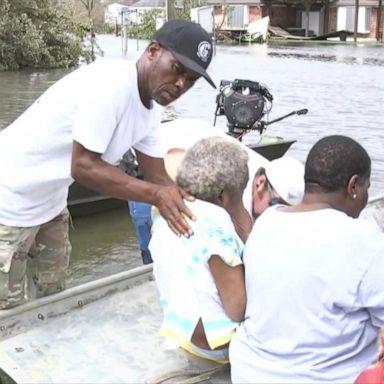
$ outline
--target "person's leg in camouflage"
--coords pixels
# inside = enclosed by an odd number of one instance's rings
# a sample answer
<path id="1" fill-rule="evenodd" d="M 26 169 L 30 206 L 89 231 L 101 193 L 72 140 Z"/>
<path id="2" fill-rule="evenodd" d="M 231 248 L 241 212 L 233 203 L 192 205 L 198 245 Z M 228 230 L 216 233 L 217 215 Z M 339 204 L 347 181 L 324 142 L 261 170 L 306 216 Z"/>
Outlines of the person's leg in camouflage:
<path id="1" fill-rule="evenodd" d="M 29 290 L 31 297 L 40 297 L 56 293 L 65 289 L 66 270 L 68 269 L 71 247 L 68 236 L 69 226 L 69 213 L 66 208 L 62 213 L 49 222 L 40 226 L 40 229 L 36 236 L 35 243 L 31 248 L 29 252 L 28 268 L 29 282 Z"/>
<path id="2" fill-rule="evenodd" d="M 22 304 L 26 299 L 25 294 L 27 259 L 28 252 L 34 242 L 35 237 L 40 227 L 29 227 L 25 228 L 0 225 L 0 309 L 4 309 L 13 307 Z"/>

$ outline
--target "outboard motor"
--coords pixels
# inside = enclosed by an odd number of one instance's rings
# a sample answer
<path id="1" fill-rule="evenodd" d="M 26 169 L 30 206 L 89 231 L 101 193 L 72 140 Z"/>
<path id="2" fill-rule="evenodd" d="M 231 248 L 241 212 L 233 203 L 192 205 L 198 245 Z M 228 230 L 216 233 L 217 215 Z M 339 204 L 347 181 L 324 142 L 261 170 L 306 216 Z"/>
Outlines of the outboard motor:
<path id="1" fill-rule="evenodd" d="M 302 115 L 307 113 L 309 109 L 303 109 L 291 112 L 288 114 L 270 121 L 261 120 L 272 110 L 272 105 L 273 97 L 267 88 L 256 81 L 236 79 L 233 81 L 222 80 L 220 84 L 219 92 L 216 98 L 216 108 L 214 122 L 214 126 L 216 123 L 216 117 L 225 115 L 227 120 L 228 134 L 240 140 L 244 134 L 250 131 L 255 130 L 262 134 L 268 125 L 286 118 L 295 114 Z"/>
<path id="2" fill-rule="evenodd" d="M 215 114 L 215 122 L 216 116 L 225 115 L 227 119 L 227 124 L 230 134 L 236 135 L 246 130 L 256 130 L 262 131 L 257 123 L 263 118 L 265 114 L 269 112 L 272 106 L 273 98 L 268 89 L 257 82 L 246 80 L 235 79 L 234 81 L 221 80 L 219 93 L 216 98 L 216 102 L 217 106 Z"/>

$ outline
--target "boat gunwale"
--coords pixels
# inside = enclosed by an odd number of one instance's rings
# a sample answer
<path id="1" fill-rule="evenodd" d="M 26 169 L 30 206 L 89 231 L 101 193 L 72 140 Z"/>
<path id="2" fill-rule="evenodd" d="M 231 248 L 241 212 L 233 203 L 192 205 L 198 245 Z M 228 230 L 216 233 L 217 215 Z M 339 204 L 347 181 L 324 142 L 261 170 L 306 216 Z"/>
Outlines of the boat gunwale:
<path id="1" fill-rule="evenodd" d="M 64 314 L 74 309 L 83 307 L 86 305 L 116 292 L 125 290 L 144 283 L 153 279 L 152 275 L 153 265 L 144 265 L 125 271 L 108 276 L 70 288 L 56 294 L 36 299 L 16 307 L 4 310 L 0 310 L 0 341 L 26 331 L 30 328 L 36 325 L 42 325 L 47 320 Z"/>

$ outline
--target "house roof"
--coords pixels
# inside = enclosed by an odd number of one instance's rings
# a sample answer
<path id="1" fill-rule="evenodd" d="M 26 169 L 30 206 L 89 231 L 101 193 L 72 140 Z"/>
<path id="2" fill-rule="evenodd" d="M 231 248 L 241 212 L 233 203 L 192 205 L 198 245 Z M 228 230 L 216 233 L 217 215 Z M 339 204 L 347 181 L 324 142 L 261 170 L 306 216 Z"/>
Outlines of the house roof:
<path id="1" fill-rule="evenodd" d="M 134 7 L 149 7 L 160 8 L 164 8 L 166 5 L 166 1 L 164 0 L 138 0 L 138 1 L 134 3 Z"/>
<path id="2" fill-rule="evenodd" d="M 332 6 L 355 6 L 355 0 L 334 0 L 330 2 L 331 7 Z M 378 0 L 360 0 L 359 2 L 359 6 L 365 6 L 378 7 Z"/>
<path id="3" fill-rule="evenodd" d="M 227 0 L 223 2 L 223 0 L 207 0 L 206 3 L 208 5 L 252 5 L 260 5 L 261 1 L 259 0 Z"/>
<path id="4" fill-rule="evenodd" d="M 110 5 L 117 4 L 124 6 L 131 6 L 136 3 L 137 3 L 138 0 L 118 0 L 114 2 L 110 2 L 109 6 Z"/>

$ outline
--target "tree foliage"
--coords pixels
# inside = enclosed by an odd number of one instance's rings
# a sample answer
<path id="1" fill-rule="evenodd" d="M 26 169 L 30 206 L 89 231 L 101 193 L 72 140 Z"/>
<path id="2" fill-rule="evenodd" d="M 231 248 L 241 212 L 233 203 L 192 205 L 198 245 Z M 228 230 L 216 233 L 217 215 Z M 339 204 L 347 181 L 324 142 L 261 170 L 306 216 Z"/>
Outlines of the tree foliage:
<path id="1" fill-rule="evenodd" d="M 159 9 L 153 9 L 143 12 L 140 16 L 140 23 L 130 25 L 128 29 L 128 35 L 133 38 L 144 39 L 148 40 L 152 38 L 156 30 L 156 20 L 159 18 L 163 18 L 164 14 L 163 10 Z"/>
<path id="2" fill-rule="evenodd" d="M 81 57 L 88 61 L 90 60 L 90 51 L 83 45 L 86 31 L 82 24 L 74 22 L 71 9 L 65 4 L 53 4 L 51 0 L 0 0 L 0 69 L 17 69 L 26 67 L 43 68 L 68 67 L 77 65 Z"/>
<path id="3" fill-rule="evenodd" d="M 95 0 L 80 0 L 80 3 L 83 4 L 83 5 L 87 11 L 88 18 L 91 18 L 92 16 L 92 12 L 95 6 L 96 5 Z"/>
<path id="4" fill-rule="evenodd" d="M 151 39 L 156 31 L 156 19 L 164 19 L 165 15 L 163 9 L 151 9 L 153 10 L 144 11 L 140 16 L 140 23 L 134 24 L 128 27 L 128 32 L 129 36 L 134 38 L 145 39 Z M 172 13 L 174 18 L 181 19 L 190 20 L 190 12 L 191 8 L 199 6 L 200 0 L 184 0 L 181 7 L 175 7 L 174 2 L 172 5 Z M 170 10 L 168 7 L 168 11 Z"/>
<path id="5" fill-rule="evenodd" d="M 182 7 L 175 7 L 175 17 L 179 19 L 191 20 L 190 19 L 190 13 L 191 9 L 200 6 L 201 1 L 199 0 L 184 0 L 182 3 Z"/>

